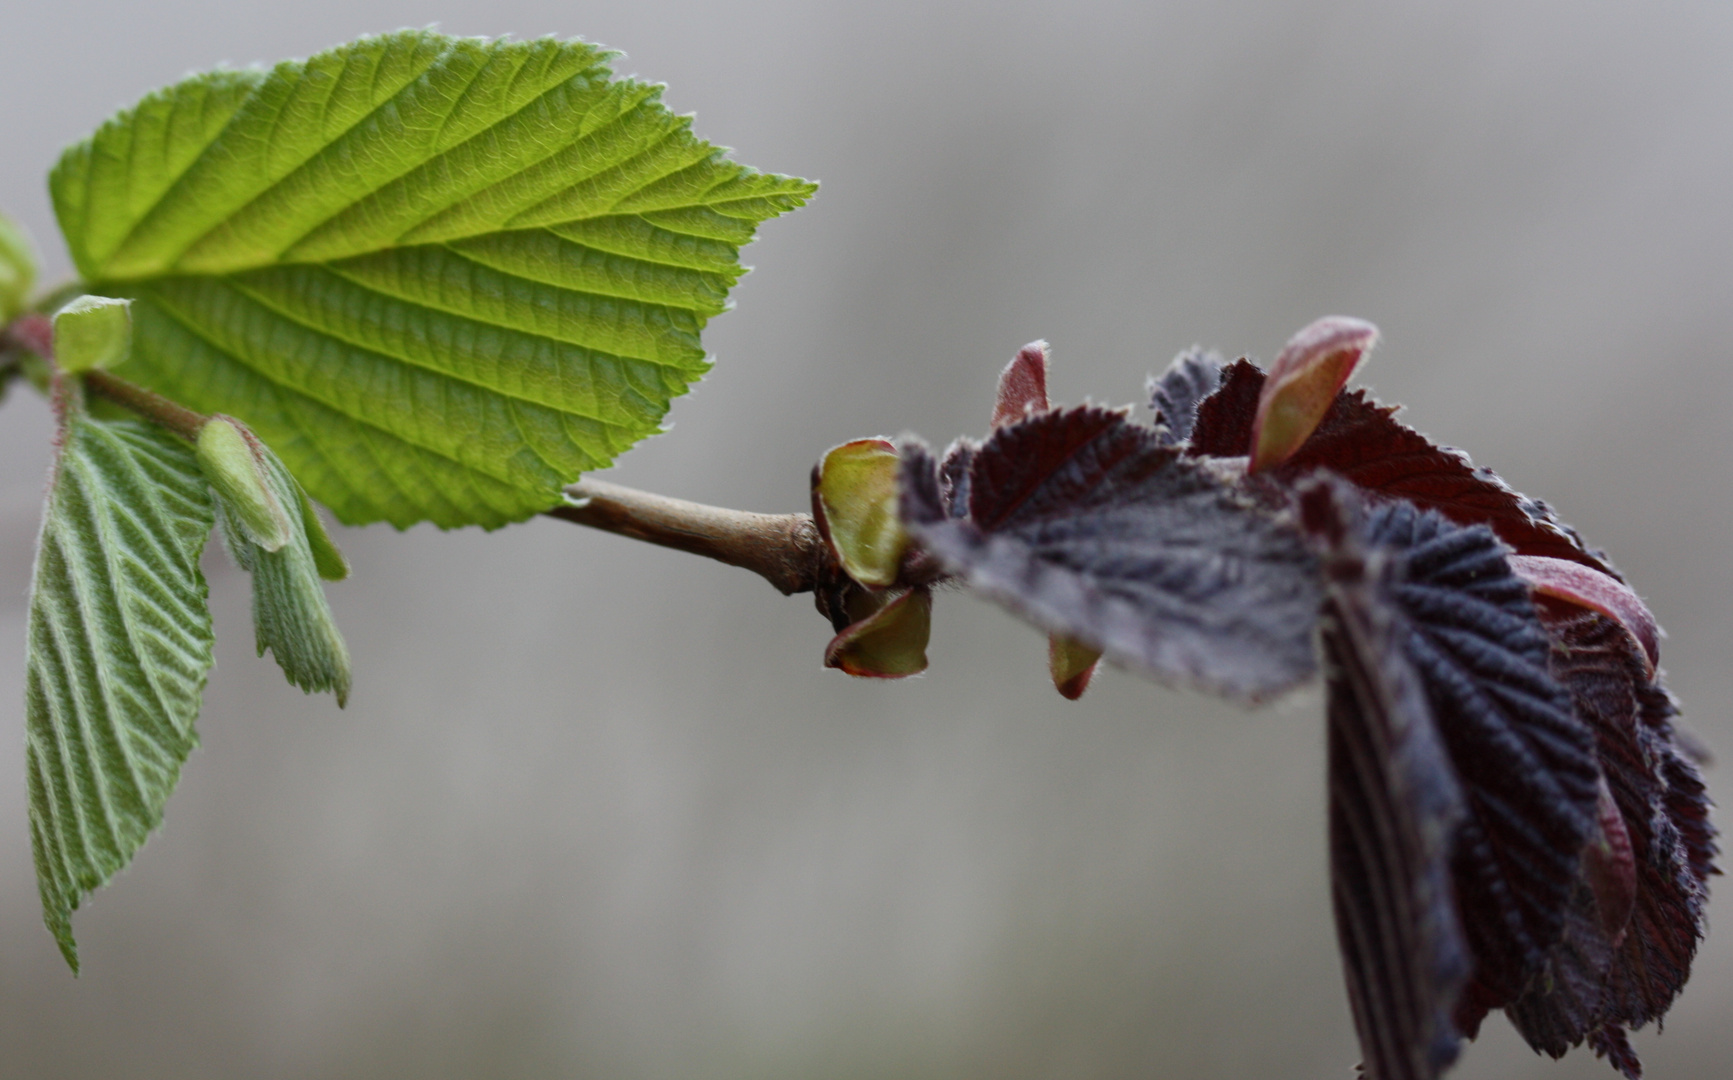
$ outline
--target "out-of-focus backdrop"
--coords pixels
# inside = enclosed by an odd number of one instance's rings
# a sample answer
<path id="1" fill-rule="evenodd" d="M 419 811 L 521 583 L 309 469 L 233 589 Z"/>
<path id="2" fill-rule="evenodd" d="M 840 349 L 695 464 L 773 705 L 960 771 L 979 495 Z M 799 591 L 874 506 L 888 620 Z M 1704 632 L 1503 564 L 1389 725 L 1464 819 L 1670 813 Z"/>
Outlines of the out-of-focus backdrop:
<path id="1" fill-rule="evenodd" d="M 356 661 L 350 708 L 304 697 L 252 653 L 245 578 L 210 560 L 220 643 L 194 755 L 161 829 L 128 871 L 76 916 L 86 974 L 73 980 L 40 923 L 26 828 L 20 724 L 25 593 L 49 442 L 47 408 L 26 388 L 0 411 L 0 819 L 0 1077 L 812 1078 L 1347 1077 L 1356 1058 L 1326 894 L 1321 713 L 1315 690 L 1251 713 L 1107 672 L 1078 705 L 1048 686 L 1041 635 L 963 594 L 939 598 L 930 675 L 900 684 L 859 683 L 820 668 L 827 623 L 748 574 L 545 519 L 497 532 L 341 530 L 355 577 L 329 590 Z M 985 430 L 996 371 L 1029 338 L 1052 341 L 1057 400 L 1140 401 L 1144 377 L 1194 341 L 1269 359 L 1291 332 L 1323 313 L 1368 317 L 1386 336 L 1362 378 L 1417 426 L 1549 501 L 1619 562 L 1671 632 L 1662 659 L 1698 733 L 1733 760 L 1733 499 L 1733 8 L 1723 3 L 708 3 L 517 0 L 58 0 L 0 6 L 0 205 L 34 232 L 54 281 L 68 271 L 42 181 L 60 149 L 148 90 L 196 69 L 301 56 L 360 34 L 437 22 L 450 33 L 583 36 L 628 51 L 617 70 L 669 83 L 668 102 L 747 163 L 824 182 L 811 207 L 766 226 L 732 312 L 707 332 L 716 370 L 609 478 L 675 495 L 757 510 L 803 509 L 809 463 L 845 438 L 912 430 L 936 441 Z M 1664 1036 L 1637 1039 L 1654 1078 L 1733 1077 L 1733 938 L 1711 936 Z M 1557 1065 L 1534 1055 L 1495 1017 L 1456 1077 L 1611 1077 L 1585 1050 Z"/>

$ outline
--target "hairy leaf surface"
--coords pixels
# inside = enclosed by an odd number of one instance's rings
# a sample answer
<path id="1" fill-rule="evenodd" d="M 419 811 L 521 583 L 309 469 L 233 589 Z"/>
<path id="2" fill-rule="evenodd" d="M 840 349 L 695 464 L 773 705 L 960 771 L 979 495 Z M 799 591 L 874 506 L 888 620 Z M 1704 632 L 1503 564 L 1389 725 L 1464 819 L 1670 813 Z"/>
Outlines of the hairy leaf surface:
<path id="1" fill-rule="evenodd" d="M 1257 700 L 1301 682 L 1316 670 L 1311 640 L 1319 598 L 1315 562 L 1295 531 L 1221 482 L 1209 469 L 1161 443 L 1157 433 L 1113 411 L 1089 406 L 1044 412 L 998 430 L 977 450 L 955 449 L 942 469 L 920 446 L 904 445 L 903 515 L 928 550 L 963 580 L 1052 632 L 1058 632 L 1162 681 L 1200 686 L 1242 699 Z M 967 499 L 967 517 L 953 517 L 959 496 Z"/>
<path id="2" fill-rule="evenodd" d="M 81 415 L 74 407 L 64 424 L 38 547 L 29 613 L 26 689 L 27 779 L 33 847 L 45 921 L 73 970 L 79 965 L 69 917 L 82 898 L 122 869 L 161 820 L 162 809 L 196 740 L 194 724 L 209 666 L 213 636 L 199 557 L 214 520 L 211 499 L 191 448 L 154 425 L 133 421 L 103 422 Z"/>
<path id="3" fill-rule="evenodd" d="M 1164 443 L 1173 444 L 1190 440 L 1199 404 L 1216 391 L 1221 383 L 1224 360 L 1219 354 L 1195 346 L 1176 357 L 1160 377 L 1150 377 L 1147 388 L 1150 395 L 1150 406 L 1156 415 L 1156 429 Z"/>
<path id="4" fill-rule="evenodd" d="M 1356 1016 L 1369 1059 L 1388 1052 L 1391 1063 L 1372 1070 L 1375 1077 L 1431 1076 L 1452 1057 L 1458 1026 L 1438 1019 L 1455 1012 L 1468 970 L 1435 982 L 1423 1000 L 1381 990 L 1386 983 L 1421 985 L 1411 967 L 1447 945 L 1424 939 L 1441 917 L 1401 898 L 1435 894 L 1430 879 L 1447 865 L 1460 935 L 1473 960 L 1474 990 L 1508 1001 L 1530 985 L 1565 932 L 1585 846 L 1596 830 L 1599 776 L 1591 731 L 1573 712 L 1571 698 L 1549 672 L 1550 645 L 1524 583 L 1509 567 L 1503 546 L 1485 526 L 1462 527 L 1405 503 L 1375 505 L 1358 525 L 1331 518 L 1347 495 L 1320 485 L 1303 494 L 1307 526 L 1327 539 L 1332 618 L 1326 620 L 1326 653 L 1331 659 L 1332 832 L 1339 922 L 1357 995 Z M 1428 846 L 1430 865 L 1412 862 L 1411 845 L 1392 847 L 1389 829 L 1450 836 L 1447 846 Z M 1460 816 L 1443 796 L 1400 776 L 1448 772 L 1460 792 Z M 1419 927 L 1422 949 L 1392 945 L 1377 928 L 1391 925 Z M 1421 721 L 1435 729 L 1432 737 L 1406 736 L 1407 752 L 1378 748 Z M 1418 681 L 1424 717 L 1396 715 L 1415 706 L 1409 684 Z M 1434 743 L 1443 755 L 1428 762 L 1406 756 Z"/>
<path id="5" fill-rule="evenodd" d="M 1708 819 L 1708 800 L 1698 770 L 1680 750 L 1672 722 L 1679 712 L 1671 696 L 1653 677 L 1640 648 L 1615 620 L 1575 605 L 1548 600 L 1540 604 L 1541 616 L 1553 641 L 1552 672 L 1571 693 L 1577 714 L 1594 732 L 1597 755 L 1629 854 L 1634 895 L 1620 898 L 1623 919 L 1607 919 L 1605 889 L 1595 889 L 1593 861 L 1586 861 L 1565 939 L 1548 959 L 1547 975 L 1506 1006 L 1514 1024 L 1534 1048 L 1558 1056 L 1586 1039 L 1632 1079 L 1641 1073 L 1624 1033 L 1663 1016 L 1688 978 L 1696 947 L 1704 932 L 1708 877 L 1715 873 L 1716 840 Z"/>
<path id="6" fill-rule="evenodd" d="M 65 153 L 50 179 L 56 210 L 79 271 L 102 292 L 137 298 L 135 355 L 123 373 L 199 410 L 238 415 L 279 452 L 310 492 L 345 521 L 499 525 L 553 506 L 563 486 L 657 430 L 669 404 L 708 368 L 699 333 L 743 272 L 737 254 L 763 220 L 803 204 L 815 185 L 733 164 L 660 103 L 661 87 L 610 77 L 610 53 L 583 42 L 456 39 L 428 31 L 405 31 L 359 41 L 270 69 L 204 73 L 152 94 Z"/>

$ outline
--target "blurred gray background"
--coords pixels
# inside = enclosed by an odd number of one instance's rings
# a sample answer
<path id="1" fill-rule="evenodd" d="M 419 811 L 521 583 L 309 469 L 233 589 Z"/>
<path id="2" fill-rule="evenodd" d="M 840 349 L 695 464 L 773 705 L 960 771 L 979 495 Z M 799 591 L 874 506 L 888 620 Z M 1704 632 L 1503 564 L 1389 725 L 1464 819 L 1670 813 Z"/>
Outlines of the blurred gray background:
<path id="1" fill-rule="evenodd" d="M 928 676 L 897 685 L 858 682 L 820 669 L 828 629 L 806 598 L 784 599 L 751 575 L 545 519 L 495 534 L 342 530 L 355 577 L 329 589 L 358 671 L 349 710 L 302 696 L 252 653 L 245 578 L 210 560 L 220 645 L 194 755 L 157 837 L 76 919 L 86 974 L 70 978 L 40 922 L 25 820 L 20 712 L 25 592 L 48 449 L 46 406 L 26 389 L 6 402 L 0 434 L 0 697 L 12 733 L 0 738 L 0 1076 L 9 1077 L 1347 1078 L 1356 1059 L 1326 896 L 1321 713 L 1315 690 L 1250 713 L 1108 672 L 1078 705 L 1048 687 L 1041 635 L 966 595 L 940 597 Z M 1733 501 L 1733 7 L 1723 3 L 704 3 L 518 0 L 6 1 L 0 14 L 0 204 L 35 234 L 54 281 L 68 272 L 42 182 L 59 149 L 150 89 L 198 68 L 301 56 L 362 33 L 436 22 L 452 33 L 581 36 L 629 51 L 617 70 L 669 83 L 668 102 L 747 163 L 824 182 L 813 206 L 766 226 L 734 311 L 708 331 L 717 369 L 610 478 L 749 510 L 803 509 L 809 463 L 843 439 L 912 429 L 935 441 L 985 429 L 996 370 L 1027 339 L 1051 339 L 1058 400 L 1139 401 L 1145 376 L 1193 341 L 1269 359 L 1291 332 L 1323 313 L 1371 318 L 1386 337 L 1362 378 L 1417 426 L 1549 501 L 1618 560 L 1671 632 L 1663 660 L 1698 732 L 1732 760 Z M 1664 1036 L 1638 1037 L 1653 1078 L 1733 1077 L 1733 939 L 1712 935 Z M 1584 1050 L 1560 1064 L 1537 1058 L 1495 1017 L 1455 1077 L 1612 1077 Z"/>

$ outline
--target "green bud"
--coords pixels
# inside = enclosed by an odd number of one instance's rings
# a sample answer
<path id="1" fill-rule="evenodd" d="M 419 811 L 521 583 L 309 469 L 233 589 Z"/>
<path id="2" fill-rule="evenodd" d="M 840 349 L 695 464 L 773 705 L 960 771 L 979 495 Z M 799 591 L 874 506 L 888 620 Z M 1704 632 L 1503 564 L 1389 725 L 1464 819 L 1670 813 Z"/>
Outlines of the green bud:
<path id="1" fill-rule="evenodd" d="M 862 439 L 830 449 L 813 472 L 813 498 L 815 518 L 847 575 L 866 586 L 883 587 L 895 583 L 908 539 L 898 515 L 898 456 L 894 445 L 885 439 Z"/>
<path id="2" fill-rule="evenodd" d="M 280 550 L 290 539 L 290 522 L 280 502 L 271 490 L 263 471 L 263 467 L 249 440 L 238 423 L 225 417 L 215 415 L 201 430 L 197 441 L 196 456 L 205 477 L 250 540 L 268 553 Z"/>
<path id="3" fill-rule="evenodd" d="M 132 333 L 130 300 L 83 295 L 58 310 L 53 319 L 53 345 L 56 363 L 63 372 L 75 374 L 98 368 L 110 368 L 121 364 L 130 356 Z"/>
<path id="4" fill-rule="evenodd" d="M 896 597 L 847 627 L 833 639 L 826 649 L 825 665 L 857 677 L 902 678 L 924 672 L 928 665 L 925 649 L 930 637 L 931 592 L 920 586 Z"/>
<path id="5" fill-rule="evenodd" d="M 21 311 L 35 280 L 37 267 L 32 246 L 24 232 L 5 215 L 0 215 L 0 325 L 7 323 Z"/>

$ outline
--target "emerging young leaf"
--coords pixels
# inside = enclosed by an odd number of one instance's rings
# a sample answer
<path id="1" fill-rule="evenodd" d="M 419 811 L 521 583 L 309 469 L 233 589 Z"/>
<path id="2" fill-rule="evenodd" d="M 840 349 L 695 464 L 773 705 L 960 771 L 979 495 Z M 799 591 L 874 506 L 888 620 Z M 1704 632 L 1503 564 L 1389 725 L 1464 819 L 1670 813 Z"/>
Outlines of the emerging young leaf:
<path id="1" fill-rule="evenodd" d="M 95 289 L 137 298 L 135 350 L 125 374 L 193 408 L 239 416 L 280 453 L 311 493 L 346 521 L 498 526 L 555 505 L 563 486 L 656 431 L 670 403 L 708 368 L 698 334 L 743 272 L 737 254 L 763 220 L 802 205 L 815 185 L 734 165 L 661 104 L 659 87 L 610 77 L 607 52 L 583 42 L 456 39 L 428 31 L 405 31 L 357 42 L 268 70 L 209 72 L 152 94 L 65 153 L 50 179 L 56 211 L 78 268 Z"/>
<path id="2" fill-rule="evenodd" d="M 1315 562 L 1298 535 L 1275 516 L 1232 490 L 1207 467 L 1162 444 L 1156 432 L 1131 422 L 1120 412 L 1087 406 L 1040 413 L 999 429 L 979 449 L 954 451 L 950 461 L 967 464 L 967 483 L 961 487 L 917 442 L 903 444 L 902 511 L 905 522 L 927 550 L 959 578 L 1035 622 L 1161 681 L 1194 685 L 1244 700 L 1258 700 L 1297 684 L 1315 671 L 1312 637 L 1320 595 Z M 967 517 L 955 517 L 958 491 L 966 491 Z"/>
<path id="3" fill-rule="evenodd" d="M 991 425 L 996 428 L 1020 421 L 1032 413 L 1046 411 L 1050 406 L 1047 385 L 1049 345 L 1045 340 L 1037 340 L 1023 347 L 1002 372 L 999 380 Z"/>
<path id="4" fill-rule="evenodd" d="M 1049 634 L 1049 674 L 1058 692 L 1068 700 L 1078 700 L 1088 688 L 1102 655 L 1100 651 L 1061 634 Z"/>
<path id="5" fill-rule="evenodd" d="M 1253 423 L 1250 470 L 1256 472 L 1282 462 L 1305 442 L 1379 337 L 1375 325 L 1342 315 L 1318 319 L 1297 333 L 1278 354 L 1264 386 Z"/>
<path id="6" fill-rule="evenodd" d="M 84 294 L 66 305 L 54 314 L 52 344 L 56 366 L 67 373 L 80 373 L 97 368 L 109 368 L 124 362 L 131 353 L 132 325 L 129 300 Z"/>
<path id="7" fill-rule="evenodd" d="M 211 500 L 191 447 L 151 423 L 94 421 L 75 403 L 63 407 L 63 425 L 36 557 L 27 633 L 26 746 L 31 833 L 45 921 L 74 972 L 79 965 L 69 917 L 83 897 L 123 868 L 162 818 L 162 809 L 195 742 L 194 724 L 211 659 L 212 631 L 199 559 L 214 518 Z"/>
<path id="8" fill-rule="evenodd" d="M 872 438 L 852 441 L 830 449 L 812 471 L 812 502 L 815 521 L 847 575 L 866 586 L 883 587 L 895 582 L 908 537 L 898 516 L 897 473 L 899 464 L 895 445 L 887 440 Z"/>
<path id="9" fill-rule="evenodd" d="M 258 542 L 234 502 L 223 496 L 218 498 L 218 515 L 228 550 L 237 563 L 252 574 L 256 651 L 261 657 L 269 648 L 290 683 L 308 692 L 333 692 L 340 707 L 345 705 L 352 681 L 348 651 L 326 599 L 320 577 L 342 577 L 325 569 L 348 569 L 320 525 L 307 497 L 279 459 L 256 438 L 248 440 L 268 494 L 287 519 L 286 542 L 274 550 Z"/>
<path id="10" fill-rule="evenodd" d="M 34 252 L 28 239 L 21 229 L 4 215 L 0 213 L 0 326 L 4 326 L 22 309 L 34 284 L 37 268 Z"/>
<path id="11" fill-rule="evenodd" d="M 890 598 L 880 594 L 861 594 L 861 616 L 840 631 L 825 649 L 825 665 L 856 677 L 901 678 L 924 672 L 928 665 L 926 650 L 930 634 L 931 592 L 921 586 Z"/>
<path id="12" fill-rule="evenodd" d="M 286 513 L 267 480 L 263 453 L 256 451 L 241 426 L 229 418 L 218 415 L 211 418 L 200 431 L 196 444 L 196 455 L 203 473 L 211 484 L 230 520 L 239 526 L 241 536 L 267 551 L 276 551 L 289 541 L 291 526 Z"/>
<path id="13" fill-rule="evenodd" d="M 1558 520 L 1547 504 L 1514 491 L 1489 468 L 1475 466 L 1463 451 L 1439 445 L 1394 419 L 1399 407 L 1378 405 L 1362 391 L 1339 394 L 1309 438 L 1281 464 L 1257 475 L 1264 485 L 1286 489 L 1315 470 L 1326 469 L 1376 498 L 1405 500 L 1421 508 L 1437 510 L 1458 524 L 1486 524 L 1517 553 L 1576 561 L 1623 581 L 1602 552 L 1588 548 L 1576 531 Z M 1189 449 L 1195 455 L 1222 457 L 1247 456 L 1265 375 L 1251 362 L 1242 359 L 1226 368 L 1219 390 L 1200 405 Z"/>

